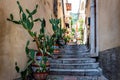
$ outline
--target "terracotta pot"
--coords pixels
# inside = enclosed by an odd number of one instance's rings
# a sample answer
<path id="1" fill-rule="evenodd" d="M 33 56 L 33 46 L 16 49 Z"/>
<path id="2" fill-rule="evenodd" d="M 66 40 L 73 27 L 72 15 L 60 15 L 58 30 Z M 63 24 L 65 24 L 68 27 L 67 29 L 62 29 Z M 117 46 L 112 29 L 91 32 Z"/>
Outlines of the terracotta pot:
<path id="1" fill-rule="evenodd" d="M 48 76 L 48 72 L 37 72 L 33 73 L 33 75 L 36 80 L 46 80 L 47 76 Z"/>
<path id="2" fill-rule="evenodd" d="M 50 62 L 48 60 L 46 63 L 46 71 L 49 72 L 50 70 Z"/>
<path id="3" fill-rule="evenodd" d="M 55 54 L 60 52 L 59 49 L 54 49 L 54 52 Z"/>
<path id="4" fill-rule="evenodd" d="M 34 63 L 33 62 L 32 67 L 33 72 L 35 72 L 39 69 L 42 70 L 42 68 L 38 65 Z"/>
<path id="5" fill-rule="evenodd" d="M 54 52 L 55 54 L 60 52 L 58 44 L 55 44 L 54 47 Z"/>
<path id="6" fill-rule="evenodd" d="M 32 68 L 33 72 L 37 72 L 35 71 L 39 69 L 40 70 L 42 70 L 42 67 L 41 67 L 35 63 L 32 63 Z M 46 71 L 49 72 L 50 68 L 50 62 L 48 60 L 46 63 Z"/>

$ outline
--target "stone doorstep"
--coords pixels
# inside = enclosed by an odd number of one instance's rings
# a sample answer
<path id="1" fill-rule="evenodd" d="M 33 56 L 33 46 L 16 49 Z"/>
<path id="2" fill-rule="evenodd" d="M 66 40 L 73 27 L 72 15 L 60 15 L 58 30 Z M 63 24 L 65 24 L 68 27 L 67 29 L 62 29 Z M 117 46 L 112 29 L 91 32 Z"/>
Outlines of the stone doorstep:
<path id="1" fill-rule="evenodd" d="M 84 53 L 89 51 L 89 49 L 69 49 L 67 50 L 65 49 L 61 51 L 62 53 L 62 51 L 66 53 Z"/>
<path id="2" fill-rule="evenodd" d="M 82 76 L 101 76 L 102 75 L 102 71 L 98 69 L 50 69 L 50 74 L 55 75 L 55 74 L 58 75 L 70 75 L 79 76 L 77 75 Z"/>
<path id="3" fill-rule="evenodd" d="M 72 76 L 58 75 L 49 75 L 47 78 L 47 80 L 108 80 L 103 76 Z"/>
<path id="4" fill-rule="evenodd" d="M 50 63 L 61 63 L 68 64 L 79 63 L 77 64 L 84 63 L 92 63 L 96 62 L 96 59 L 92 58 L 61 58 L 57 59 L 49 59 Z"/>
<path id="5" fill-rule="evenodd" d="M 80 58 L 84 56 L 74 55 L 54 55 L 55 58 Z"/>
<path id="6" fill-rule="evenodd" d="M 96 60 L 93 58 L 59 58 L 57 59 L 56 60 Z M 51 60 L 55 60 L 55 59 L 51 59 Z"/>
<path id="7" fill-rule="evenodd" d="M 66 69 L 94 69 L 99 67 L 99 63 L 87 63 L 75 64 L 76 63 L 70 64 L 60 64 L 56 63 L 58 64 L 54 63 L 49 64 L 51 65 L 51 67 L 50 65 L 51 69 L 57 68 L 58 69 L 63 69 L 61 68 Z"/>
<path id="8" fill-rule="evenodd" d="M 80 53 L 78 54 L 82 53 L 82 54 L 89 51 L 90 50 L 78 50 L 80 51 L 76 50 L 65 50 L 64 53 L 67 54 L 73 54 Z"/>
<path id="9" fill-rule="evenodd" d="M 60 52 L 62 53 L 58 54 L 60 56 L 69 56 L 70 55 L 82 57 L 88 57 L 88 58 L 92 56 L 93 55 L 87 52 L 82 53 L 80 52 L 76 53 L 76 52 L 64 53 L 66 52 Z M 54 55 L 54 56 L 58 56 L 56 55 Z"/>
<path id="10" fill-rule="evenodd" d="M 90 72 L 94 71 L 99 72 L 101 72 L 102 69 L 100 68 L 96 69 L 50 69 L 50 71 L 59 71 L 63 72 L 61 71 L 65 72 L 63 71 L 68 72 L 75 72 L 73 71 L 78 72 L 88 72 L 86 71 Z"/>
<path id="11" fill-rule="evenodd" d="M 90 55 L 86 55 L 76 54 L 61 54 L 59 55 L 54 55 L 55 57 L 66 58 L 84 58 L 82 57 L 86 58 L 90 57 Z"/>

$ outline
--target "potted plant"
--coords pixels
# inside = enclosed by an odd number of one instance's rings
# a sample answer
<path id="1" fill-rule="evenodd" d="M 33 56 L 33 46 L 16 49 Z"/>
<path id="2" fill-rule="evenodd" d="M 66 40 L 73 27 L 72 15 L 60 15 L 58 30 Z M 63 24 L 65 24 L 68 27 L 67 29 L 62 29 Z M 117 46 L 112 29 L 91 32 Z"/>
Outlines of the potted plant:
<path id="1" fill-rule="evenodd" d="M 65 29 L 62 29 L 61 24 L 61 19 L 54 19 L 52 18 L 49 20 L 52 25 L 53 32 L 54 32 L 52 36 L 54 39 L 54 53 L 59 53 L 60 50 L 58 49 L 65 44 L 64 37 Z"/>
<path id="2" fill-rule="evenodd" d="M 45 29 L 46 23 L 45 19 L 39 19 L 41 18 L 34 19 L 33 16 L 37 11 L 38 5 L 36 5 L 35 9 L 32 11 L 28 11 L 30 10 L 26 9 L 26 13 L 23 9 L 18 0 L 17 3 L 19 8 L 19 12 L 20 18 L 19 20 L 15 20 L 13 15 L 11 14 L 10 13 L 10 18 L 7 19 L 7 20 L 12 22 L 16 24 L 22 25 L 22 26 L 29 34 L 33 39 L 33 42 L 35 42 L 37 47 L 37 50 L 32 49 L 28 48 L 28 46 L 30 42 L 30 41 L 27 42 L 26 47 L 26 54 L 28 58 L 28 61 L 26 66 L 24 70 L 20 70 L 20 69 L 17 64 L 18 63 L 15 63 L 16 67 L 15 67 L 17 72 L 21 74 L 22 80 L 29 80 L 29 76 L 31 76 L 37 80 L 41 80 L 45 79 L 48 74 L 49 70 L 49 65 L 50 67 L 48 60 L 48 55 L 51 56 L 51 53 L 52 55 L 54 48 L 53 50 L 53 46 L 52 48 L 54 42 L 53 41 L 53 37 L 49 36 L 45 34 Z M 35 22 L 40 22 L 41 24 L 41 26 L 39 34 L 36 32 L 32 31 Z"/>

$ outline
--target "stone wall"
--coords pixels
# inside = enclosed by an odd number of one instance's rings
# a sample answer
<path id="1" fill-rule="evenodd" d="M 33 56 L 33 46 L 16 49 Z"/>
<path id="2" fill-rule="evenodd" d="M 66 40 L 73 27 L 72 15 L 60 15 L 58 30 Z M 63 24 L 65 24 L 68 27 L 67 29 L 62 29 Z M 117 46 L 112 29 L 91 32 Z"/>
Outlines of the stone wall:
<path id="1" fill-rule="evenodd" d="M 120 47 L 116 47 L 118 48 L 114 48 L 110 49 L 100 52 L 99 58 L 100 66 L 103 70 L 103 72 L 107 79 L 108 78 L 110 80 L 120 80 Z"/>

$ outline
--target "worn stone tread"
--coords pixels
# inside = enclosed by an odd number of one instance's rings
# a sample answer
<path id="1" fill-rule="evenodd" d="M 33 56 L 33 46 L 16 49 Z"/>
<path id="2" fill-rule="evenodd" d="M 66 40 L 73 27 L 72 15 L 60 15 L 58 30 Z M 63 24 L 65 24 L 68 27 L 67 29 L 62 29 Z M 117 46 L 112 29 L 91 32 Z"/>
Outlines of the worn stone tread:
<path id="1" fill-rule="evenodd" d="M 47 80 L 109 80 L 107 79 L 103 76 L 98 76 L 100 77 L 96 76 L 72 76 L 58 75 L 49 75 L 47 78 Z"/>

